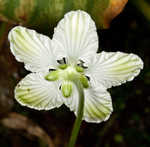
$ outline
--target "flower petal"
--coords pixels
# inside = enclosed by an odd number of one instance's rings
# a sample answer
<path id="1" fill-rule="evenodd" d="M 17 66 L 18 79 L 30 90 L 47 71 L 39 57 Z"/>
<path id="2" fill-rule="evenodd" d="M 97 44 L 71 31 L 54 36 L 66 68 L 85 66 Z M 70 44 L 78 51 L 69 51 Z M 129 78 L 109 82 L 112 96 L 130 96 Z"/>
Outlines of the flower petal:
<path id="1" fill-rule="evenodd" d="M 89 57 L 97 51 L 98 47 L 98 38 L 96 30 L 96 27 L 94 22 L 91 18 L 86 12 L 78 10 L 79 11 L 72 11 L 66 14 L 64 17 L 58 24 L 54 31 L 53 42 L 54 40 L 55 47 L 55 51 L 57 55 L 57 58 L 67 57 L 68 58 L 68 62 L 73 63 L 75 63 L 80 59 L 84 61 L 88 60 Z"/>
<path id="2" fill-rule="evenodd" d="M 18 102 L 22 105 L 25 106 L 39 110 L 48 110 L 53 108 L 58 107 L 62 105 L 62 101 L 60 92 L 59 91 L 59 84 L 53 81 L 54 82 L 50 82 L 45 80 L 43 75 L 39 73 L 30 73 L 32 74 L 28 74 L 24 79 L 19 82 L 15 89 L 15 97 Z"/>
<path id="3" fill-rule="evenodd" d="M 122 85 L 120 84 L 127 82 L 125 81 L 130 81 L 134 79 L 140 72 L 140 71 L 143 67 L 143 62 L 141 59 L 141 58 L 134 54 L 130 54 L 119 52 L 112 52 L 106 53 L 108 52 L 103 52 L 101 53 L 96 55 L 96 57 L 92 58 L 91 62 L 88 63 L 88 68 L 86 72 L 86 75 L 90 77 L 91 81 L 93 84 L 98 82 L 98 84 L 101 84 L 107 88 L 109 88 L 113 86 L 115 86 Z"/>
<path id="4" fill-rule="evenodd" d="M 100 122 L 108 120 L 113 110 L 112 106 L 112 102 L 110 94 L 104 89 L 99 87 L 94 87 L 96 88 L 91 88 L 86 90 L 85 93 L 85 103 L 84 114 L 83 119 L 87 121 L 87 122 L 91 122 L 100 123 Z"/>
<path id="5" fill-rule="evenodd" d="M 109 117 L 113 110 L 112 105 L 111 97 L 110 95 L 102 85 L 100 86 L 99 84 L 99 87 L 91 87 L 84 90 L 85 98 L 84 109 L 83 120 L 88 121 L 86 122 L 100 123 L 100 122 L 108 120 Z M 64 102 L 70 109 L 70 110 L 75 112 L 75 115 L 77 115 L 78 103 L 78 94 L 77 90 L 74 89 L 74 91 L 72 97 L 66 99 Z"/>
<path id="6" fill-rule="evenodd" d="M 10 43 L 10 47 L 11 51 L 16 58 L 19 62 L 24 62 L 25 64 L 25 68 L 33 72 L 46 71 L 50 68 L 54 68 L 56 65 L 56 61 L 54 60 L 52 48 L 51 44 L 51 40 L 47 37 L 43 35 L 39 34 L 35 31 L 33 30 L 27 29 L 24 27 L 18 26 L 14 28 L 9 32 L 9 36 L 8 36 Z"/>

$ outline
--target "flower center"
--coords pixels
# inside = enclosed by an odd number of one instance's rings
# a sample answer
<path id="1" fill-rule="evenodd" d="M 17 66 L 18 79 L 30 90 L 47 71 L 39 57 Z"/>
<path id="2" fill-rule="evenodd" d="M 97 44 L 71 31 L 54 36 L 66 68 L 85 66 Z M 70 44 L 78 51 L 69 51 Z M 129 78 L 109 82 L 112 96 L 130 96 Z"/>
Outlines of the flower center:
<path id="1" fill-rule="evenodd" d="M 84 62 L 82 61 L 81 61 L 76 65 L 69 65 L 66 63 L 66 59 L 64 58 L 61 60 L 56 61 L 59 63 L 58 69 L 50 69 L 50 71 L 45 77 L 46 80 L 50 81 L 54 81 L 58 80 L 62 82 L 61 87 L 60 85 L 60 89 L 64 97 L 70 97 L 73 91 L 73 82 L 76 80 L 80 80 L 80 81 L 82 84 L 84 88 L 88 88 L 89 86 L 89 77 L 87 77 L 84 73 L 84 69 L 88 67 L 84 66 Z"/>

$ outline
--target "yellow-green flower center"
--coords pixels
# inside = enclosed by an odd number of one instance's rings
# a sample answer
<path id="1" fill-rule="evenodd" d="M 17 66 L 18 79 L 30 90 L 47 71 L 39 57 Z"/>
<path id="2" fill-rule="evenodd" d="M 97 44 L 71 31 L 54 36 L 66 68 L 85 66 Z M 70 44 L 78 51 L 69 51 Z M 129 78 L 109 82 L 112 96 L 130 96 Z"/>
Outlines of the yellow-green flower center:
<path id="1" fill-rule="evenodd" d="M 84 72 L 84 68 L 80 67 L 82 66 L 74 65 L 76 66 L 64 64 L 60 64 L 58 67 L 58 69 L 51 71 L 45 76 L 45 79 L 49 81 L 53 81 L 60 80 L 62 82 L 61 87 L 61 91 L 64 97 L 70 97 L 72 93 L 73 89 L 73 82 L 76 80 L 80 80 L 84 88 L 88 88 L 89 86 L 88 79 L 85 75 Z"/>

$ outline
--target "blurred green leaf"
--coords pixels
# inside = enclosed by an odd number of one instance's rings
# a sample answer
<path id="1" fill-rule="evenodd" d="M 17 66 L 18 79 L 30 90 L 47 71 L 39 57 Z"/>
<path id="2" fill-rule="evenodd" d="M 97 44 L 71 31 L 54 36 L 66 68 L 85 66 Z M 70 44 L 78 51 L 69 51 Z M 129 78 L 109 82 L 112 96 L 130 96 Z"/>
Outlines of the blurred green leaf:
<path id="1" fill-rule="evenodd" d="M 72 10 L 76 10 L 80 9 L 86 11 L 91 14 L 92 18 L 94 19 L 96 23 L 98 28 L 105 28 L 109 27 L 109 24 L 113 18 L 117 16 L 123 9 L 128 0 L 79 0 L 73 1 L 75 0 L 43 0 L 45 1 L 37 0 L 12 0 L 10 4 L 10 0 L 1 0 L 0 3 L 0 20 L 7 21 L 13 24 L 19 24 L 27 26 L 34 27 L 41 30 L 41 29 L 46 30 L 52 29 L 57 23 L 64 15 L 66 13 Z"/>

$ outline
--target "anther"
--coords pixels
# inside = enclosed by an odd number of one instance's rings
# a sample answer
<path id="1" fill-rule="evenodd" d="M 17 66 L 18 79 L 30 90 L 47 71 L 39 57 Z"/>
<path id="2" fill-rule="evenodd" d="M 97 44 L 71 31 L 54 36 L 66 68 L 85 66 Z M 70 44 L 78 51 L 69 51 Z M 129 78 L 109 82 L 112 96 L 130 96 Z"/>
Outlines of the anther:
<path id="1" fill-rule="evenodd" d="M 85 76 L 88 80 L 89 81 L 90 81 L 90 77 L 85 75 Z"/>
<path id="2" fill-rule="evenodd" d="M 89 68 L 83 64 L 86 63 L 84 61 L 80 59 L 78 64 L 76 65 L 81 67 L 83 68 L 86 69 Z"/>
<path id="3" fill-rule="evenodd" d="M 63 57 L 64 64 L 66 64 L 66 59 L 67 58 Z"/>
<path id="4" fill-rule="evenodd" d="M 56 61 L 60 64 L 62 64 L 62 60 L 58 60 Z"/>
<path id="5" fill-rule="evenodd" d="M 49 72 L 54 71 L 56 71 L 56 69 L 49 69 Z"/>
<path id="6" fill-rule="evenodd" d="M 52 71 L 48 74 L 45 76 L 45 79 L 49 81 L 54 81 L 58 80 L 59 74 L 57 70 L 53 70 L 55 71 Z"/>
<path id="7" fill-rule="evenodd" d="M 66 64 L 66 58 L 64 56 L 61 60 L 57 60 L 58 63 L 61 64 Z"/>
<path id="8" fill-rule="evenodd" d="M 88 67 L 83 65 L 82 68 L 87 69 Z"/>
<path id="9" fill-rule="evenodd" d="M 59 89 L 60 91 L 62 86 L 60 84 Z"/>
<path id="10" fill-rule="evenodd" d="M 85 63 L 83 60 L 79 59 L 80 63 Z"/>

